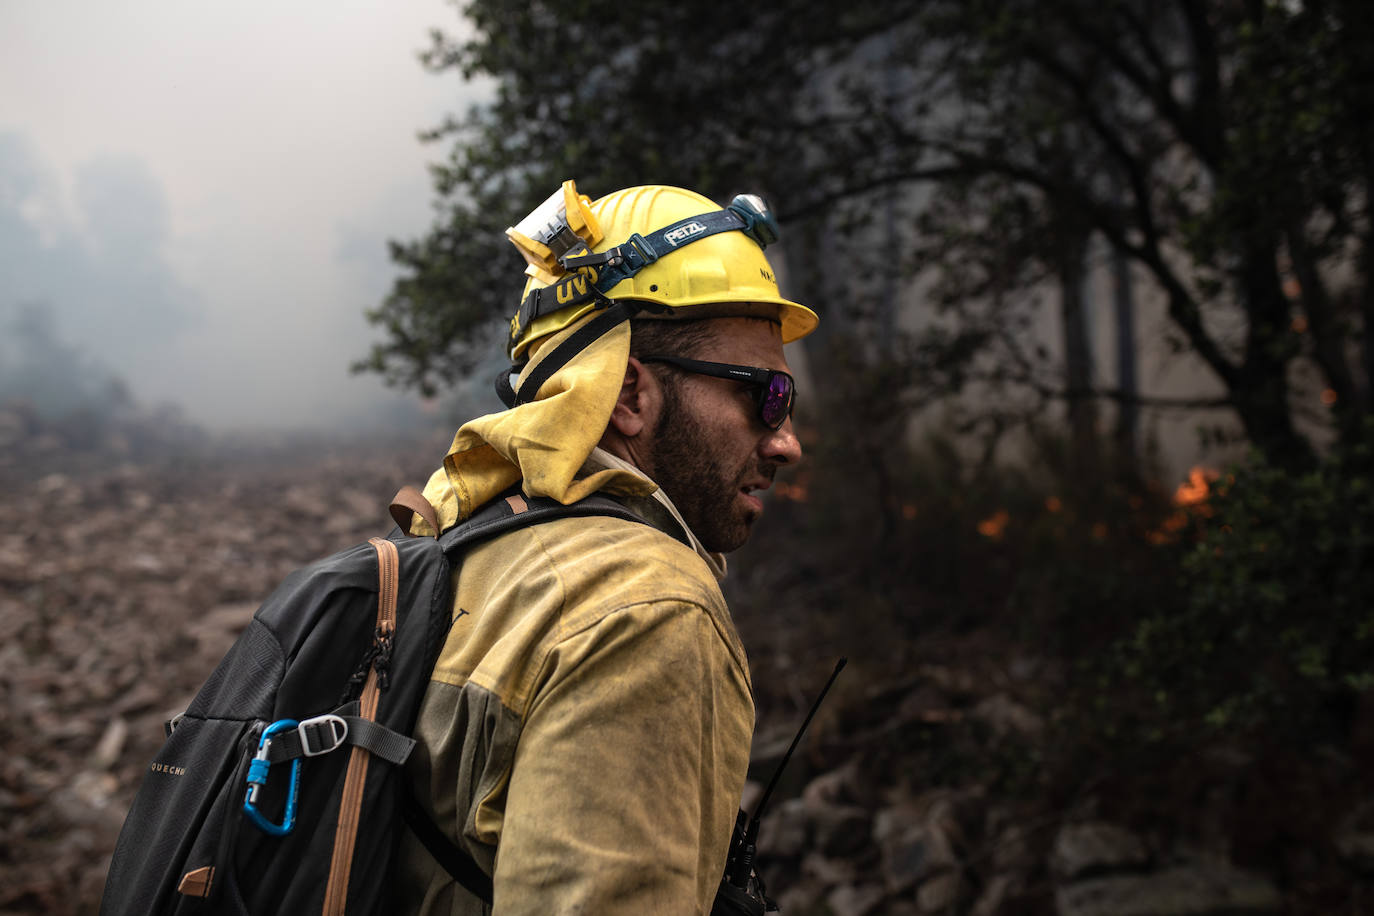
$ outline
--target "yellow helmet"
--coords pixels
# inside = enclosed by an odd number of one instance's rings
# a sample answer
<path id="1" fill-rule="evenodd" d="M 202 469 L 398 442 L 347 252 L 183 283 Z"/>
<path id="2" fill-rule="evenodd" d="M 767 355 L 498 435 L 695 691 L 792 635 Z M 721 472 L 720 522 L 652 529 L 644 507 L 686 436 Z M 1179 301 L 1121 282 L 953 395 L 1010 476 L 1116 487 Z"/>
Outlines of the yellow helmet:
<path id="1" fill-rule="evenodd" d="M 814 310 L 781 297 L 772 269 L 762 249 L 778 238 L 777 223 L 761 197 L 740 194 L 724 209 L 696 192 L 669 186 L 641 186 L 618 191 L 591 203 L 569 180 L 561 189 L 506 234 L 527 259 L 529 279 L 510 329 L 509 354 L 514 361 L 524 359 L 532 345 L 598 309 L 605 312 L 581 342 L 571 345 L 567 358 L 615 324 L 634 316 L 685 318 L 749 315 L 773 317 L 780 321 L 784 343 L 809 335 L 819 322 Z"/>

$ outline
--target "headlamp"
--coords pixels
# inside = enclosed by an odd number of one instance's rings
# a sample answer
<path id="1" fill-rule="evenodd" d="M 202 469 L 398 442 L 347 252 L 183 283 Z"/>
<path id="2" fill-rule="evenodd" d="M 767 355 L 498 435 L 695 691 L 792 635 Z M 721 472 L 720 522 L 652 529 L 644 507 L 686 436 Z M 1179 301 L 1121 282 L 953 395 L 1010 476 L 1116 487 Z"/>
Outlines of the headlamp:
<path id="1" fill-rule="evenodd" d="M 506 230 L 506 234 L 528 263 L 527 273 L 550 285 L 563 273 L 562 258 L 587 251 L 604 238 L 599 225 L 590 208 L 590 198 L 577 193 L 574 180 L 566 180 L 559 189 L 516 225 Z"/>
<path id="2" fill-rule="evenodd" d="M 726 209 L 733 212 L 745 222 L 744 232 L 763 249 L 779 239 L 780 233 L 776 218 L 767 204 L 760 196 L 752 194 L 740 194 L 733 199 Z"/>

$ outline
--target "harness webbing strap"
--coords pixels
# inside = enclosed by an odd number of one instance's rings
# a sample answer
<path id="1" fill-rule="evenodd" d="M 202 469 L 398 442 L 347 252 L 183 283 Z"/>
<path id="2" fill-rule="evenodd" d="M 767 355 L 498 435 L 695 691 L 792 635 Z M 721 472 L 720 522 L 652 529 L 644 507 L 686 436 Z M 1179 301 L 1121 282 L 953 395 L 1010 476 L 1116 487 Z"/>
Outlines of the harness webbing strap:
<path id="1" fill-rule="evenodd" d="M 266 760 L 273 764 L 306 756 L 330 752 L 346 745 L 363 748 L 373 755 L 396 765 L 402 765 L 407 759 L 415 744 L 415 740 L 359 715 L 359 704 L 355 702 L 342 707 L 329 714 L 343 721 L 347 728 L 347 735 L 331 747 L 320 748 L 318 740 L 312 747 L 307 747 L 298 729 L 289 730 L 272 737 Z"/>

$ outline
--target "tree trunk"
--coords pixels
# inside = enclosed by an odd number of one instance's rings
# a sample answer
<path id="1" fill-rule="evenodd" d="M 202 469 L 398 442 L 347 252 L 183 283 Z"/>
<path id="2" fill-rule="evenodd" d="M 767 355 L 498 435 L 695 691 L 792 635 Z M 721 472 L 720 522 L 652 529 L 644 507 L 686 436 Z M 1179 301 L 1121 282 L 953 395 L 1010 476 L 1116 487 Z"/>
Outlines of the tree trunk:
<path id="1" fill-rule="evenodd" d="M 1088 236 L 1068 229 L 1062 239 L 1058 266 L 1061 289 L 1061 313 L 1063 328 L 1067 410 L 1070 438 L 1076 462 L 1085 470 L 1095 465 L 1097 456 L 1097 407 L 1092 393 L 1093 371 L 1085 290 L 1085 258 Z"/>
<path id="2" fill-rule="evenodd" d="M 1290 331 L 1287 301 L 1283 294 L 1274 254 L 1276 246 L 1254 239 L 1243 252 L 1238 278 L 1240 290 L 1245 297 L 1249 321 L 1244 358 L 1230 392 L 1250 440 L 1275 463 L 1294 469 L 1309 467 L 1315 457 L 1310 443 L 1294 428 L 1287 371 L 1296 350 Z"/>
<path id="3" fill-rule="evenodd" d="M 1114 297 L 1118 387 L 1120 395 L 1115 433 L 1115 440 L 1120 457 L 1134 467 L 1138 460 L 1138 438 L 1139 408 L 1137 402 L 1137 346 L 1134 322 L 1134 293 L 1128 258 L 1113 246 L 1111 257 Z"/>

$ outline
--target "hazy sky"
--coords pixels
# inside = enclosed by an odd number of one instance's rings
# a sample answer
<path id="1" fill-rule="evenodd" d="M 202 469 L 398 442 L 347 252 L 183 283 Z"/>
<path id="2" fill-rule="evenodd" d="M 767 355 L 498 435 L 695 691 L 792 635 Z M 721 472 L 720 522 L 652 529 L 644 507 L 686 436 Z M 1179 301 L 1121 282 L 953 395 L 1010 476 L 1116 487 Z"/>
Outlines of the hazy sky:
<path id="1" fill-rule="evenodd" d="M 445 158 L 448 147 L 420 144 L 415 133 L 478 99 L 482 90 L 423 70 L 416 56 L 434 25 L 454 33 L 466 27 L 455 7 L 440 0 L 289 0 L 282 2 L 0 0 L 0 309 L 33 302 L 52 311 L 60 337 L 125 378 L 141 403 L 180 402 L 192 418 L 216 428 L 331 425 L 356 419 L 357 410 L 395 404 L 399 397 L 371 376 L 349 376 L 347 364 L 364 354 L 374 335 L 361 313 L 384 297 L 393 274 L 384 243 L 421 234 L 429 224 L 432 195 L 425 164 Z"/>

